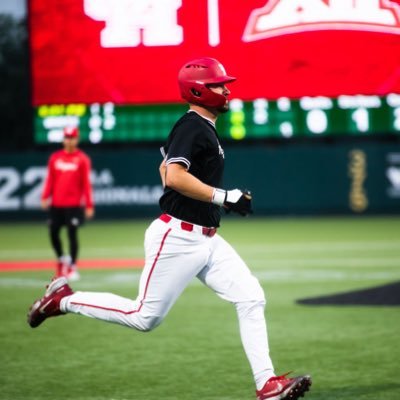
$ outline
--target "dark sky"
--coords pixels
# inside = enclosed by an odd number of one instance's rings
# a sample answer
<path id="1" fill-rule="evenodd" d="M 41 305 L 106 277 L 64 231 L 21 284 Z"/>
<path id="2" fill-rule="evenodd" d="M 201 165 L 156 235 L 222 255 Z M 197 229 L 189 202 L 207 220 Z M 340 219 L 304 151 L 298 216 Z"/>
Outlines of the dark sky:
<path id="1" fill-rule="evenodd" d="M 0 14 L 11 14 L 15 16 L 17 18 L 21 18 L 25 16 L 26 14 L 26 0 L 1 0 L 0 3 Z"/>

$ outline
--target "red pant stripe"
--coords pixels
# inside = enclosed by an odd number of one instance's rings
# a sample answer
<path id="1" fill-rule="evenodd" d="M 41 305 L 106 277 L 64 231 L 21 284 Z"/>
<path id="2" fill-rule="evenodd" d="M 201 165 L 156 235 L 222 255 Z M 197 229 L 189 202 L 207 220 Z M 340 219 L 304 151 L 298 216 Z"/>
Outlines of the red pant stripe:
<path id="1" fill-rule="evenodd" d="M 160 247 L 156 256 L 153 263 L 147 279 L 145 288 L 143 298 L 140 302 L 140 306 L 135 310 L 129 311 L 125 311 L 117 309 L 110 308 L 99 306 L 88 304 L 72 302 L 70 303 L 74 305 L 84 306 L 88 307 L 101 309 L 116 312 L 122 313 L 127 315 L 135 313 L 140 311 L 143 305 L 143 301 L 145 300 L 149 284 L 151 277 L 156 265 L 162 250 L 166 239 L 171 230 L 171 229 L 172 228 L 168 229 L 163 238 Z"/>

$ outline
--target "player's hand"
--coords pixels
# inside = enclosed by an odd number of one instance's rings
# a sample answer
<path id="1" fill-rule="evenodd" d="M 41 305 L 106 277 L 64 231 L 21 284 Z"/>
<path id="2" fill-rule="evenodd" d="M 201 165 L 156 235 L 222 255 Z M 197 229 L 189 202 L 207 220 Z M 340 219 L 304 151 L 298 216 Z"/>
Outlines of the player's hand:
<path id="1" fill-rule="evenodd" d="M 215 189 L 213 195 L 212 203 L 220 205 L 224 207 L 227 212 L 232 211 L 237 213 L 243 216 L 253 213 L 252 206 L 251 202 L 252 198 L 250 191 L 246 190 L 243 191 L 238 189 L 227 191 L 219 189 Z"/>
<path id="2" fill-rule="evenodd" d="M 47 210 L 49 207 L 49 200 L 47 199 L 42 199 L 41 202 L 41 207 L 43 210 Z"/>
<path id="3" fill-rule="evenodd" d="M 85 218 L 88 219 L 92 219 L 94 216 L 94 208 L 86 208 L 85 211 Z"/>
<path id="4" fill-rule="evenodd" d="M 253 213 L 251 199 L 252 201 L 252 197 L 250 191 L 246 190 L 242 191 L 238 189 L 234 189 L 226 192 L 226 198 L 224 202 L 224 206 L 228 211 L 232 211 L 237 213 L 243 216 L 247 216 L 249 214 Z"/>

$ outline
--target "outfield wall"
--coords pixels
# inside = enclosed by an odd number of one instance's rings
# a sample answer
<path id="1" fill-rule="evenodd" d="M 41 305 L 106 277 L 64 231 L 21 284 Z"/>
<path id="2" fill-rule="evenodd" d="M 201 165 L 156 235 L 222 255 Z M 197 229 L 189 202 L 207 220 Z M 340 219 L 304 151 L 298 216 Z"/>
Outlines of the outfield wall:
<path id="1" fill-rule="evenodd" d="M 245 145 L 225 147 L 226 167 L 224 188 L 249 188 L 254 193 L 254 207 L 256 215 L 362 214 L 400 213 L 400 144 L 368 142 L 355 145 L 350 143 L 276 144 Z M 153 148 L 132 148 L 120 150 L 87 150 L 93 161 L 92 180 L 93 184 L 97 218 L 114 218 L 147 217 L 159 214 L 158 199 L 162 192 L 158 172 L 161 157 L 157 146 Z M 44 215 L 40 208 L 40 196 L 46 171 L 46 164 L 50 152 L 37 152 L 0 154 L 0 221 L 23 219 L 43 219 Z"/>

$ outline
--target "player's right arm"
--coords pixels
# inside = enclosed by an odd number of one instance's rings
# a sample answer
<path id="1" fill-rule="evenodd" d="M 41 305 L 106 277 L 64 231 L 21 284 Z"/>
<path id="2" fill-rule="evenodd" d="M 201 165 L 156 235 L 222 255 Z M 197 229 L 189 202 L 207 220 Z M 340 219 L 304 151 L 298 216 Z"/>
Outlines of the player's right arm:
<path id="1" fill-rule="evenodd" d="M 47 167 L 47 174 L 42 193 L 41 198 L 41 206 L 43 210 L 47 210 L 48 209 L 50 205 L 52 192 L 54 185 L 54 155 L 52 155 L 49 159 Z"/>

